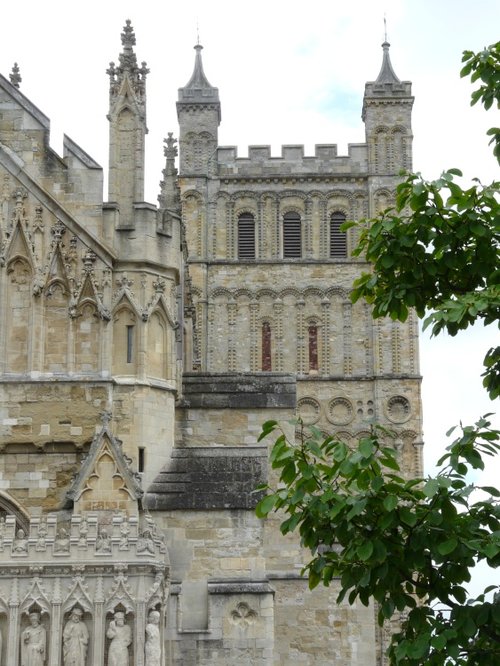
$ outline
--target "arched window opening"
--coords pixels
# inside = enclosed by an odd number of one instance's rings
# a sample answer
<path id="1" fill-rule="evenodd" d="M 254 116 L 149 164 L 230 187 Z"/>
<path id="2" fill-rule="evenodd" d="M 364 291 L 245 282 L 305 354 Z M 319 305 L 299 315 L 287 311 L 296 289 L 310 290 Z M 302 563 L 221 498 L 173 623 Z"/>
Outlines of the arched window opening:
<path id="1" fill-rule="evenodd" d="M 318 329 L 316 324 L 310 324 L 308 328 L 308 338 L 309 360 L 309 371 L 318 371 Z"/>
<path id="2" fill-rule="evenodd" d="M 343 258 L 347 257 L 347 240 L 346 233 L 340 230 L 341 225 L 346 221 L 346 216 L 340 212 L 335 212 L 331 214 L 330 225 L 330 258 Z"/>
<path id="3" fill-rule="evenodd" d="M 254 216 L 249 213 L 243 213 L 238 218 L 238 259 L 256 259 L 255 226 Z"/>
<path id="4" fill-rule="evenodd" d="M 283 222 L 283 258 L 300 258 L 302 254 L 301 221 L 300 214 L 293 212 L 289 212 L 284 215 Z"/>
<path id="5" fill-rule="evenodd" d="M 269 322 L 264 322 L 262 326 L 262 371 L 272 371 L 271 343 L 271 328 Z"/>

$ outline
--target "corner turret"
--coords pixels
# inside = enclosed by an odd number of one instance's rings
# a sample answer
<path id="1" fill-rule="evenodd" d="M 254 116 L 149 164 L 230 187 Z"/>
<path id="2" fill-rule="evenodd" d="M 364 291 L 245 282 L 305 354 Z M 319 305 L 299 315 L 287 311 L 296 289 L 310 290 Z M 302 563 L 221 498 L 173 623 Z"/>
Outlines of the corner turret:
<path id="1" fill-rule="evenodd" d="M 363 104 L 362 117 L 365 124 L 366 141 L 369 148 L 369 169 L 372 174 L 392 176 L 397 175 L 401 169 L 412 170 L 412 144 L 411 113 L 414 99 L 411 93 L 411 81 L 401 81 L 396 75 L 392 66 L 389 53 L 390 44 L 386 41 L 382 44 L 383 52 L 383 57 L 381 69 L 375 82 L 366 82 Z"/>
<path id="2" fill-rule="evenodd" d="M 139 68 L 133 47 L 137 41 L 130 21 L 127 20 L 121 36 L 123 50 L 119 57 L 119 66 L 111 62 L 107 72 L 110 78 L 110 107 L 108 117 L 110 124 L 109 169 L 109 200 L 118 204 L 120 215 L 119 226 L 123 228 L 133 227 L 133 204 L 144 200 L 145 137 L 147 133 L 146 118 L 146 77 L 149 72 L 144 61 Z"/>
<path id="3" fill-rule="evenodd" d="M 211 166 L 214 162 L 213 156 L 218 144 L 218 129 L 221 119 L 221 108 L 218 89 L 209 83 L 203 69 L 201 53 L 203 47 L 199 43 L 195 47 L 196 53 L 194 71 L 188 83 L 178 91 L 177 113 L 180 126 L 179 144 L 180 148 L 180 175 L 208 175 Z"/>

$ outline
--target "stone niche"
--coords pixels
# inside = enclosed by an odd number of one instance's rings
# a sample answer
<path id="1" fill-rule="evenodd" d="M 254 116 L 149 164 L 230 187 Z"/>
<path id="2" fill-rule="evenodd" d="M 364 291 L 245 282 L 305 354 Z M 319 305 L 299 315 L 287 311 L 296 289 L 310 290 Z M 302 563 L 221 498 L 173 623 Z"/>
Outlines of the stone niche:
<path id="1" fill-rule="evenodd" d="M 43 645 L 43 659 L 32 663 L 54 666 L 77 663 L 82 666 L 107 665 L 115 634 L 126 645 L 120 649 L 129 655 L 129 662 L 137 666 L 145 666 L 146 628 L 151 611 L 156 611 L 158 622 L 158 648 L 161 652 L 168 585 L 168 564 L 164 542 L 156 532 L 151 520 L 130 518 L 123 514 L 115 514 L 110 526 L 101 527 L 98 513 L 72 515 L 70 522 L 61 524 L 55 515 L 48 515 L 46 519 L 32 518 L 28 533 L 16 528 L 14 516 L 8 516 L 4 524 L 0 550 L 0 630 L 2 638 L 2 664 L 18 664 L 22 653 L 34 640 Z M 84 643 L 82 662 L 68 662 L 64 655 L 72 650 L 72 635 Z M 138 529 L 141 522 L 145 525 L 145 530 Z M 165 662 L 162 654 L 159 665 Z M 116 633 L 116 624 L 122 628 Z"/>
<path id="2" fill-rule="evenodd" d="M 130 468 L 130 460 L 123 453 L 120 440 L 113 436 L 109 427 L 109 415 L 104 414 L 102 427 L 96 435 L 67 496 L 66 511 L 33 517 L 21 524 L 13 514 L 0 518 L 0 664 L 39 666 L 156 666 L 165 666 L 164 641 L 165 613 L 168 594 L 169 564 L 166 545 L 151 516 L 142 510 L 142 490 L 137 476 Z"/>

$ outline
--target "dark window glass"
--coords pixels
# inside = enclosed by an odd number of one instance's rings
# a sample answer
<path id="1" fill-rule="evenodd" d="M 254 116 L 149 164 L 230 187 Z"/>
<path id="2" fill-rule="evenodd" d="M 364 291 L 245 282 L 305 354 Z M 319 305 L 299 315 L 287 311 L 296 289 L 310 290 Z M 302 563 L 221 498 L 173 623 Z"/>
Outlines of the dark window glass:
<path id="1" fill-rule="evenodd" d="M 308 328 L 309 354 L 309 370 L 318 370 L 318 330 L 316 324 L 311 324 Z"/>
<path id="2" fill-rule="evenodd" d="M 127 347 L 126 351 L 127 363 L 133 363 L 133 341 L 134 325 L 126 325 L 127 333 Z"/>
<path id="3" fill-rule="evenodd" d="M 262 326 L 262 371 L 272 371 L 271 345 L 271 328 L 269 322 L 264 322 Z"/>

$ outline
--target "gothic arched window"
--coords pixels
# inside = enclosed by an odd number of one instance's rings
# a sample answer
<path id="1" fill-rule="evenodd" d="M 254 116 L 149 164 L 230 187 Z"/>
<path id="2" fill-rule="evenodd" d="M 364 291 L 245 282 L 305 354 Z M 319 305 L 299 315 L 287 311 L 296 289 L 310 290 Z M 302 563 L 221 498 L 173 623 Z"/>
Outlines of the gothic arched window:
<path id="1" fill-rule="evenodd" d="M 271 325 L 267 322 L 262 323 L 262 371 L 272 371 L 271 341 Z"/>
<path id="2" fill-rule="evenodd" d="M 308 328 L 308 345 L 309 367 L 309 371 L 318 371 L 318 329 L 316 323 L 311 323 Z"/>
<path id="3" fill-rule="evenodd" d="M 331 214 L 330 223 L 330 258 L 343 258 L 347 257 L 347 242 L 346 233 L 340 230 L 341 225 L 346 221 L 346 216 L 341 212 L 335 212 Z"/>
<path id="4" fill-rule="evenodd" d="M 302 244 L 301 223 L 301 219 L 299 214 L 295 212 L 287 212 L 283 218 L 283 258 L 300 258 L 302 255 Z"/>
<path id="5" fill-rule="evenodd" d="M 244 213 L 238 216 L 238 259 L 256 259 L 255 226 L 254 216 L 250 213 Z"/>

